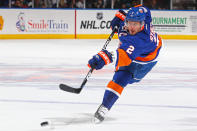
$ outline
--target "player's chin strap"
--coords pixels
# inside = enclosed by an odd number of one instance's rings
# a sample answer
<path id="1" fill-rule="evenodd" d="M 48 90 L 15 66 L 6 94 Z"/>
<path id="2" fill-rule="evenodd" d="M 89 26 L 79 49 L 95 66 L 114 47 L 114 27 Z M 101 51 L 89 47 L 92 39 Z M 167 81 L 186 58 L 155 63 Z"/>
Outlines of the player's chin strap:
<path id="1" fill-rule="evenodd" d="M 91 68 L 84 79 L 80 87 L 81 88 L 74 88 L 65 84 L 60 84 L 59 86 L 61 90 L 73 93 L 79 94 L 87 82 L 92 73 L 94 69 L 95 68 Z M 105 43 L 102 49 L 103 50 L 105 50 L 107 47 L 109 43 L 113 37 L 115 33 L 118 29 L 119 28 L 115 27 L 114 28 L 112 32 Z"/>
<path id="2" fill-rule="evenodd" d="M 144 29 L 145 23 L 143 20 L 141 23 L 141 31 Z"/>

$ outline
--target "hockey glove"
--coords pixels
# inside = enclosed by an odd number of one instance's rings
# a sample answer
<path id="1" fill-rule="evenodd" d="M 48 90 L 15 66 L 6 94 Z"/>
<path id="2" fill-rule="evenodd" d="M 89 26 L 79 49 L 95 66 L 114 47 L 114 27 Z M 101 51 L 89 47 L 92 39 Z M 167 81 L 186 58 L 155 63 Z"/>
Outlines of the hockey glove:
<path id="1" fill-rule="evenodd" d="M 88 62 L 88 66 L 91 68 L 98 70 L 103 68 L 105 64 L 106 65 L 109 64 L 113 62 L 112 55 L 111 53 L 106 50 L 103 50 L 101 51 L 97 54 L 92 57 L 94 58 L 91 58 Z"/>
<path id="2" fill-rule="evenodd" d="M 110 28 L 111 26 L 112 30 L 116 27 L 120 28 L 118 27 L 120 27 L 120 23 L 122 20 L 123 22 L 126 16 L 126 14 L 123 10 L 119 10 L 115 15 L 115 16 L 111 22 Z M 117 30 L 116 32 L 118 32 Z"/>

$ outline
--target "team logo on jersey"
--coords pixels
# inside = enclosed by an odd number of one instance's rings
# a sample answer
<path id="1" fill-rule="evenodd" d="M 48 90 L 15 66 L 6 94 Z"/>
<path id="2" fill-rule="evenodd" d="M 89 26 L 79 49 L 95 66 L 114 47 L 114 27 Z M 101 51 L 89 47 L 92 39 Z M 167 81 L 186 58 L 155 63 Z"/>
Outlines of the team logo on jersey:
<path id="1" fill-rule="evenodd" d="M 3 17 L 1 15 L 0 18 L 0 30 L 2 30 L 3 29 L 4 21 Z"/>
<path id="2" fill-rule="evenodd" d="M 98 15 L 95 17 L 99 20 L 103 19 L 103 14 L 104 13 L 100 12 L 96 14 Z"/>
<path id="3" fill-rule="evenodd" d="M 143 13 L 143 9 L 139 9 L 139 12 L 142 13 Z"/>
<path id="4" fill-rule="evenodd" d="M 18 16 L 18 21 L 16 23 L 16 27 L 18 31 L 22 32 L 26 31 L 25 20 L 25 14 L 22 12 L 20 12 Z"/>

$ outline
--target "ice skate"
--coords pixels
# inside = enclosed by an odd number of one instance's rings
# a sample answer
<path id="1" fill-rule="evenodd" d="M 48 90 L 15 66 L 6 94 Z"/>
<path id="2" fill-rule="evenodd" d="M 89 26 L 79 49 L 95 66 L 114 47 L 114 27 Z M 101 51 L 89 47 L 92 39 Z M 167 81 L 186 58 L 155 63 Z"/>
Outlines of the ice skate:
<path id="1" fill-rule="evenodd" d="M 102 122 L 105 118 L 105 116 L 109 110 L 104 106 L 102 105 L 101 104 L 95 113 L 94 116 L 94 123 L 97 124 Z"/>

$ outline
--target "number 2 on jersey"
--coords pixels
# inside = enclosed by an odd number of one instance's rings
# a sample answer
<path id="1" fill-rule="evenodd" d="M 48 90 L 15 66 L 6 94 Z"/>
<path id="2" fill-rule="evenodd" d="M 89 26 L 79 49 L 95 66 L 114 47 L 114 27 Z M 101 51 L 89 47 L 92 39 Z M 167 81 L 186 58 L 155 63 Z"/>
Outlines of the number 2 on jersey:
<path id="1" fill-rule="evenodd" d="M 132 54 L 133 50 L 134 52 L 134 48 L 131 44 L 128 49 L 125 51 L 129 54 Z"/>

